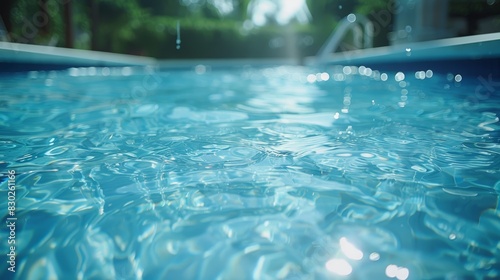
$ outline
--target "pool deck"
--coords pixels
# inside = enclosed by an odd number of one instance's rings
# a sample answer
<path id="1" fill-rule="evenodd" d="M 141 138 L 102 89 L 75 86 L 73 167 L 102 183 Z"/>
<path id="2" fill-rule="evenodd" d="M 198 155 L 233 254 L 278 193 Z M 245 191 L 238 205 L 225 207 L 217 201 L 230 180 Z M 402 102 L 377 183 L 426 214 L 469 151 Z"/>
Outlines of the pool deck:
<path id="1" fill-rule="evenodd" d="M 72 67 L 109 67 L 132 66 L 142 66 L 156 64 L 156 59 L 147 57 L 136 56 L 94 51 L 83 50 L 44 46 L 4 42 L 0 42 L 0 72 L 17 72 L 35 70 L 55 70 L 66 69 Z"/>

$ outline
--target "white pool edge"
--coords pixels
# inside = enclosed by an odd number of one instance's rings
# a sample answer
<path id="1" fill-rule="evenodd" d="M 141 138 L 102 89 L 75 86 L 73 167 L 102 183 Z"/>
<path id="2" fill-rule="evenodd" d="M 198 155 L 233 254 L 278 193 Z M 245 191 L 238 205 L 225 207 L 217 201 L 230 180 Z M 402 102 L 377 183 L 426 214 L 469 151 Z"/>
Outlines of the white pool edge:
<path id="1" fill-rule="evenodd" d="M 148 57 L 94 51 L 44 46 L 5 42 L 0 42 L 0 63 L 13 64 L 35 64 L 89 66 L 135 66 L 156 64 L 156 59 Z"/>
<path id="2" fill-rule="evenodd" d="M 390 46 L 359 50 L 337 53 L 333 53 L 326 57 L 321 58 L 317 57 L 309 57 L 305 58 L 305 65 L 344 64 L 350 64 L 383 62 L 388 63 L 395 62 L 411 62 L 432 60 L 436 61 L 441 60 L 482 59 L 493 57 L 500 57 L 500 33 L 491 33 L 478 35 L 452 38 L 421 42 L 395 45 Z"/>

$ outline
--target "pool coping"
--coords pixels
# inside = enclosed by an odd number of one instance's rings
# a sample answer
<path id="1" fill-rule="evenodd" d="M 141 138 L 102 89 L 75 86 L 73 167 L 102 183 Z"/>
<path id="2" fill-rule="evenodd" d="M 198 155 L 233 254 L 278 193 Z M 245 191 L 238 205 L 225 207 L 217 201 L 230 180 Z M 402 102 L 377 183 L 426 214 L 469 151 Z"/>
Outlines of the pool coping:
<path id="1" fill-rule="evenodd" d="M 451 38 L 429 41 L 394 45 L 369 49 L 350 51 L 338 53 L 333 53 L 324 58 L 316 57 L 309 57 L 305 58 L 305 64 L 309 66 L 344 65 L 360 65 L 388 70 L 399 68 L 405 68 L 418 69 L 428 65 L 444 71 L 451 71 L 458 66 L 461 68 L 482 67 L 484 71 L 500 73 L 500 33 L 490 33 L 471 36 Z"/>
<path id="2" fill-rule="evenodd" d="M 131 66 L 143 66 L 157 64 L 156 58 L 105 52 L 45 46 L 5 42 L 0 42 L 0 72 L 10 72 L 36 70 L 49 70 L 66 69 L 72 67 L 108 67 Z"/>

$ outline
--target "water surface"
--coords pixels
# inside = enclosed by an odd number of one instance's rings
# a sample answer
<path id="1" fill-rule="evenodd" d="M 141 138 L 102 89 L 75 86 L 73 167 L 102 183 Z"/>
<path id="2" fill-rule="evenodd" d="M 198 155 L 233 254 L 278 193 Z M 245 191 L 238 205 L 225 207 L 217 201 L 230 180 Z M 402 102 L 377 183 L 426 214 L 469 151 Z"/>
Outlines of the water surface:
<path id="1" fill-rule="evenodd" d="M 463 77 L 458 73 L 437 74 L 430 71 L 384 73 L 364 67 L 334 67 L 322 70 L 299 67 L 243 68 L 214 70 L 202 65 L 192 69 L 161 72 L 152 68 L 141 69 L 78 68 L 57 72 L 33 72 L 0 77 L 0 164 L 2 172 L 15 169 L 17 189 L 17 279 L 425 279 L 494 279 L 500 276 L 500 213 L 498 202 L 500 187 L 500 101 L 497 87 L 481 87 L 486 77 Z M 0 209 L 7 209 L 7 179 L 3 176 Z M 11 277 L 6 263 L 2 262 L 2 276 Z M 2 240 L 0 247 L 6 253 L 8 244 Z M 7 229 L 2 227 L 1 236 L 7 236 Z"/>

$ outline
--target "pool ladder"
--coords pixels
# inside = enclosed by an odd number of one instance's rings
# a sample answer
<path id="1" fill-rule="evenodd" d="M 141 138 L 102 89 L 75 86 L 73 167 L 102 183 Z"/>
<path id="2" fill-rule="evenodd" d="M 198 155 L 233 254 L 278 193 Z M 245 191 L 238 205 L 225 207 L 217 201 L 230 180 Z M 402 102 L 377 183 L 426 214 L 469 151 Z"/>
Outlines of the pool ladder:
<path id="1" fill-rule="evenodd" d="M 338 49 L 344 38 L 347 33 L 352 30 L 353 32 L 354 46 L 359 49 L 363 46 L 365 48 L 369 48 L 373 47 L 373 30 L 374 26 L 365 16 L 357 14 L 350 14 L 342 19 L 331 34 L 325 43 L 318 52 L 316 56 L 320 60 L 326 58 L 330 54 Z"/>

